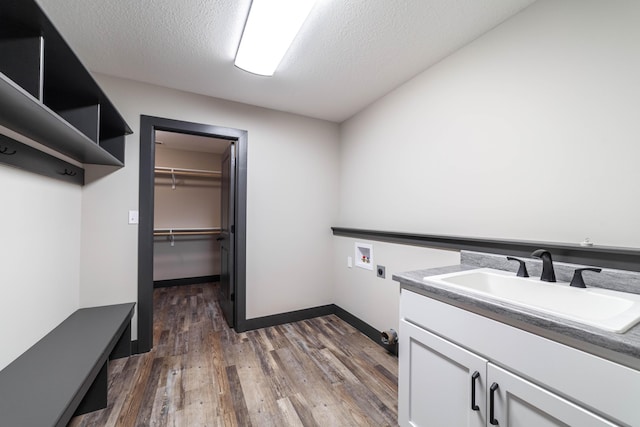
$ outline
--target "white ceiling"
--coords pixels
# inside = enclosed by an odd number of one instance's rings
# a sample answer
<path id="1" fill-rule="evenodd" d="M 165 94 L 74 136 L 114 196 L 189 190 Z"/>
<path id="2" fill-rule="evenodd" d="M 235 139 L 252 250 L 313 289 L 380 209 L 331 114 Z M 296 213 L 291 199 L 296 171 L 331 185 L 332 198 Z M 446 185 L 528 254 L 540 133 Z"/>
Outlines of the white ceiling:
<path id="1" fill-rule="evenodd" d="M 233 62 L 251 0 L 37 0 L 82 61 L 92 71 L 235 101 L 337 122 L 342 122 L 396 87 L 531 4 L 536 0 L 319 0 L 273 77 L 255 76 L 234 67 Z"/>

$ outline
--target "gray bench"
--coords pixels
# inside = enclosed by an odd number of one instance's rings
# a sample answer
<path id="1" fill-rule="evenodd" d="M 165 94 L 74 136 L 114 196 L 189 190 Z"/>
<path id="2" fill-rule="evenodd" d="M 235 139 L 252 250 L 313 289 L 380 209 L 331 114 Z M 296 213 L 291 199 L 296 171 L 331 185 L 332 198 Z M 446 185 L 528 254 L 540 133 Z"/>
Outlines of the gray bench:
<path id="1" fill-rule="evenodd" d="M 76 311 L 53 330 L 0 372 L 0 426 L 25 427 L 65 426 L 73 416 L 107 407 L 107 370 L 108 360 L 131 355 L 131 320 L 135 303 L 128 303 L 100 307 L 84 308 Z"/>

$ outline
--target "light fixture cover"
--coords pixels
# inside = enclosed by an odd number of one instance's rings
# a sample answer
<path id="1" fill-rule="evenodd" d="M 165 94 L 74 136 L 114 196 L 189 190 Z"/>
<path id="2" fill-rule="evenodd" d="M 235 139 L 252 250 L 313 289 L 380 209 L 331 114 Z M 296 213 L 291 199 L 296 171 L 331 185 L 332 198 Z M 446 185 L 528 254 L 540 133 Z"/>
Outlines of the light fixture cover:
<path id="1" fill-rule="evenodd" d="M 270 76 L 274 73 L 299 30 L 309 14 L 316 0 L 253 0 L 235 60 L 235 65 L 244 70 L 258 75 Z"/>

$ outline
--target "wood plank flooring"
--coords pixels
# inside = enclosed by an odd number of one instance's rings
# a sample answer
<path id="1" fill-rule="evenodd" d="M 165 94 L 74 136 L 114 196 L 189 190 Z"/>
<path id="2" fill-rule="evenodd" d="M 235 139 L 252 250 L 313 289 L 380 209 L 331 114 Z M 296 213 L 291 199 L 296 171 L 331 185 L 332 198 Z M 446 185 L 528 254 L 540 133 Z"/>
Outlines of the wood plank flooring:
<path id="1" fill-rule="evenodd" d="M 148 353 L 114 361 L 109 364 L 109 403 L 106 409 L 73 418 L 69 427 L 98 426 L 186 426 L 322 426 L 397 426 L 397 359 L 345 322 L 333 315 L 238 334 L 227 327 L 217 303 L 218 284 L 202 284 L 158 289 L 154 290 L 154 349 Z"/>

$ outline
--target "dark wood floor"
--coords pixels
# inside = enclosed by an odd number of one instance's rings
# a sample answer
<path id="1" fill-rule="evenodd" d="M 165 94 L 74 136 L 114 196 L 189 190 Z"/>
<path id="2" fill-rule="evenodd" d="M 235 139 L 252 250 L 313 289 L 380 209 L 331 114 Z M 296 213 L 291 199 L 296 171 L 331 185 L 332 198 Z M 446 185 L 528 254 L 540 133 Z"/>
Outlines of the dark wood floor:
<path id="1" fill-rule="evenodd" d="M 186 426 L 397 426 L 397 359 L 334 315 L 237 334 L 226 326 L 217 303 L 217 284 L 205 284 L 157 289 L 154 293 L 154 349 L 148 353 L 114 361 L 109 364 L 109 404 L 107 408 L 72 419 L 69 426 Z"/>

